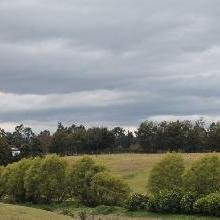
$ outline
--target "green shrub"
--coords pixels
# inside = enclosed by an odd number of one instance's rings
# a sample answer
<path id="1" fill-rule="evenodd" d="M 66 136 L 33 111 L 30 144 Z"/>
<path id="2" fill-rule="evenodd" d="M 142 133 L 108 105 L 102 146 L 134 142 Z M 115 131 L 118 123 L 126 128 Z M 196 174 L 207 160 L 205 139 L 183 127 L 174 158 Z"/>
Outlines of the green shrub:
<path id="1" fill-rule="evenodd" d="M 220 193 L 214 193 L 210 194 L 197 200 L 194 204 L 194 208 L 195 212 L 206 215 L 209 215 L 220 216 Z"/>
<path id="2" fill-rule="evenodd" d="M 182 197 L 181 193 L 175 191 L 171 191 L 163 190 L 165 191 L 160 191 L 152 198 L 151 203 L 150 210 L 152 211 L 168 213 L 177 213 L 181 211 L 180 202 Z"/>
<path id="3" fill-rule="evenodd" d="M 2 166 L 0 166 L 0 198 L 3 196 L 4 192 L 3 186 L 4 188 L 2 181 L 2 174 L 4 170 L 4 167 Z"/>
<path id="4" fill-rule="evenodd" d="M 116 176 L 114 176 L 106 172 L 101 172 L 97 174 L 92 178 L 91 187 L 91 189 L 93 193 L 95 205 L 122 205 L 124 202 L 128 197 L 130 190 L 127 184 L 120 178 Z"/>
<path id="5" fill-rule="evenodd" d="M 186 172 L 183 176 L 183 179 L 184 187 L 186 191 L 190 191 L 197 194 L 198 196 L 207 195 L 209 194 L 220 190 L 220 160 L 218 156 L 206 156 L 194 162 L 192 165 Z"/>
<path id="6" fill-rule="evenodd" d="M 193 205 L 196 200 L 197 200 L 198 196 L 194 193 L 190 192 L 186 192 L 186 194 L 185 192 L 180 202 L 182 212 L 187 213 L 185 214 L 189 214 L 193 213 Z"/>
<path id="7" fill-rule="evenodd" d="M 38 158 L 33 159 L 33 160 L 30 166 L 27 170 L 24 177 L 24 185 L 26 192 L 26 199 L 29 201 L 34 202 L 38 202 L 40 199 L 40 189 L 39 187 L 41 183 L 40 175 L 41 169 L 42 158 L 36 157 Z"/>
<path id="8" fill-rule="evenodd" d="M 156 194 L 160 191 L 166 190 L 175 191 L 180 191 L 180 190 L 182 186 L 182 175 L 184 171 L 184 162 L 182 158 L 179 154 L 169 153 L 158 163 L 154 166 L 150 173 L 148 183 L 148 187 L 151 193 Z"/>
<path id="9" fill-rule="evenodd" d="M 26 171 L 30 165 L 32 160 L 30 159 L 24 159 L 20 161 L 19 162 L 8 165 L 3 171 L 1 176 L 1 180 L 4 191 L 4 195 L 7 195 L 11 201 L 17 201 L 21 202 L 25 201 L 25 193 L 24 180 L 24 176 Z"/>
<path id="10" fill-rule="evenodd" d="M 42 160 L 40 165 L 40 169 L 35 169 L 39 172 L 36 176 L 37 181 L 39 181 L 37 193 L 39 193 L 42 200 L 46 202 L 50 202 L 53 200 L 62 201 L 66 195 L 65 196 L 67 183 L 66 180 L 66 175 L 67 165 L 65 161 L 58 156 L 52 155 L 48 156 Z M 33 181 L 33 178 L 31 184 L 30 182 L 30 186 L 34 186 L 32 185 Z"/>
<path id="11" fill-rule="evenodd" d="M 150 205 L 150 201 L 149 197 L 143 194 L 139 193 L 132 193 L 129 197 L 127 201 L 126 202 L 126 208 L 131 211 L 146 210 L 148 210 Z"/>
<path id="12" fill-rule="evenodd" d="M 92 180 L 93 178 L 96 174 L 101 172 L 105 170 L 103 166 L 96 164 L 92 158 L 88 157 L 85 157 L 77 161 L 73 168 L 70 172 L 70 181 L 69 188 L 71 192 L 72 195 L 80 201 L 78 202 L 80 202 L 85 205 L 94 206 L 95 201 L 94 200 L 94 193 L 92 189 L 91 190 Z"/>

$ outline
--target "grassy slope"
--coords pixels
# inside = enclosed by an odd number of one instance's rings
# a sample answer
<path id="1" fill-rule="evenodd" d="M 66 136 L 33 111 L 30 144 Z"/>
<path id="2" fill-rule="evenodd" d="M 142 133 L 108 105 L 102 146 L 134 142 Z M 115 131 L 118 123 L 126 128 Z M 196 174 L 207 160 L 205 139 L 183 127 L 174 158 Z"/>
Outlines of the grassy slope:
<path id="1" fill-rule="evenodd" d="M 121 175 L 129 184 L 134 191 L 146 192 L 146 187 L 147 177 L 149 174 L 149 172 L 155 163 L 159 161 L 163 155 L 161 154 L 115 154 L 113 155 L 105 155 L 93 156 L 95 160 L 107 166 L 111 170 L 115 173 Z M 38 209 L 34 209 L 21 206 L 4 205 L 0 204 L 0 220 L 36 220 L 40 219 L 45 220 L 67 220 L 72 218 L 54 214 L 50 212 L 43 211 Z M 101 215 L 101 220 L 131 220 L 135 219 L 140 220 L 165 220 L 169 219 L 174 220 L 216 220 L 220 218 L 206 217 L 187 216 L 175 215 L 161 215 L 152 213 L 144 212 L 135 212 L 129 213 L 125 210 L 121 208 L 117 210 L 110 211 L 111 215 Z M 41 206 L 39 205 L 35 207 L 50 210 L 56 212 L 60 212 L 67 209 L 76 216 L 79 211 L 85 211 L 88 213 L 100 215 L 102 213 L 109 214 L 102 210 L 104 209 L 98 207 L 93 209 L 89 208 L 78 207 L 78 208 L 73 205 L 61 204 L 57 206 Z M 205 154 L 182 154 L 186 162 L 188 167 L 193 161 Z M 74 164 L 76 160 L 81 157 L 65 157 L 69 164 Z M 100 219 L 96 216 L 95 218 L 89 218 L 88 220 L 96 220 Z M 220 152 L 218 155 L 220 156 Z"/>
<path id="2" fill-rule="evenodd" d="M 70 220 L 74 218 L 56 214 L 54 213 L 41 210 L 22 206 L 11 205 L 5 204 L 0 204 L 0 220 Z"/>
<path id="3" fill-rule="evenodd" d="M 99 162 L 104 164 L 105 165 L 112 171 L 117 174 L 121 175 L 129 184 L 131 188 L 135 191 L 140 192 L 146 192 L 147 176 L 148 178 L 149 172 L 155 163 L 157 162 L 162 158 L 163 154 L 113 154 L 111 155 L 103 155 L 93 156 L 93 158 Z M 187 166 L 188 166 L 194 161 L 200 157 L 204 156 L 204 154 L 203 154 L 195 153 L 197 154 L 182 154 L 185 160 Z M 74 157 L 66 157 L 66 159 L 70 164 L 74 164 L 74 162 L 80 157 L 76 156 L 72 156 Z M 220 156 L 220 152 L 218 155 Z"/>

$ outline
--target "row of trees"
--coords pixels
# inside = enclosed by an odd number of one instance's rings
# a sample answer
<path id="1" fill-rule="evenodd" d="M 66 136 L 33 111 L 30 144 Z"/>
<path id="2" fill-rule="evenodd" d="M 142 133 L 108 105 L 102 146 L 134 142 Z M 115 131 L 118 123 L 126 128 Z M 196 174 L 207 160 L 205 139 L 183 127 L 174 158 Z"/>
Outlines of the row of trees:
<path id="1" fill-rule="evenodd" d="M 12 159 L 11 151 L 11 147 L 17 147 L 21 152 L 19 158 L 12 158 L 15 159 L 19 159 L 24 157 L 44 155 L 48 153 L 56 153 L 62 155 L 84 154 L 85 153 L 92 154 L 120 152 L 144 152 L 151 153 L 172 151 L 191 152 L 199 152 L 220 151 L 220 122 L 208 124 L 207 125 L 203 119 L 196 121 L 165 121 L 161 122 L 147 121 L 141 123 L 137 130 L 134 132 L 127 131 L 119 126 L 112 129 L 104 127 L 99 127 L 87 128 L 82 125 L 78 126 L 74 124 L 70 126 L 65 126 L 61 123 L 58 123 L 57 129 L 52 135 L 47 129 L 37 134 L 34 133 L 31 128 L 25 127 L 22 125 L 17 126 L 13 132 L 6 132 L 2 129 L 0 129 L 0 164 L 5 165 L 9 163 Z"/>

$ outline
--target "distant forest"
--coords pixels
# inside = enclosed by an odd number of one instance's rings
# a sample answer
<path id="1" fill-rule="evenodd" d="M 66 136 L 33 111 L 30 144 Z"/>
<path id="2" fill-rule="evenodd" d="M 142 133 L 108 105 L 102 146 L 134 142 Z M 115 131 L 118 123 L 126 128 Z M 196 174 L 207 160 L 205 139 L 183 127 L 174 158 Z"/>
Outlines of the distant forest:
<path id="1" fill-rule="evenodd" d="M 47 129 L 37 134 L 34 133 L 31 128 L 21 125 L 17 126 L 13 132 L 6 132 L 2 129 L 0 129 L 0 164 L 5 165 L 13 161 L 28 157 L 44 155 L 50 153 L 55 153 L 61 155 L 92 154 L 111 153 L 133 152 L 140 153 L 155 153 L 172 151 L 181 152 L 205 152 L 220 151 L 220 122 L 207 123 L 202 119 L 195 121 L 164 121 L 160 122 L 150 121 L 146 121 L 140 124 L 136 131 L 132 132 L 124 129 L 120 127 L 116 127 L 112 129 L 105 127 L 97 127 L 87 128 L 82 125 L 78 126 L 74 124 L 70 126 L 65 126 L 61 123 L 58 123 L 57 130 L 52 134 Z M 15 157 L 12 156 L 12 148 L 17 148 L 21 153 Z"/>

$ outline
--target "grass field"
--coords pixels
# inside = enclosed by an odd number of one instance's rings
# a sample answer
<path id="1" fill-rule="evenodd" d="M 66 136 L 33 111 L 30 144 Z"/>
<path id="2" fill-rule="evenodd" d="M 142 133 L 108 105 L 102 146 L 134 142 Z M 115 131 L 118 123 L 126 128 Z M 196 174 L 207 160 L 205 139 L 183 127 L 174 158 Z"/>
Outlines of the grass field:
<path id="1" fill-rule="evenodd" d="M 6 205 L 0 204 L 0 220 L 51 220 L 62 220 L 79 219 L 77 212 L 84 211 L 89 214 L 89 218 L 86 220 L 169 220 L 216 220 L 220 218 L 195 216 L 175 215 L 164 215 L 146 212 L 129 212 L 122 208 L 113 207 L 113 211 L 108 208 L 102 207 L 93 208 L 79 207 L 67 202 L 63 204 L 45 205 L 35 205 L 36 209 L 20 206 Z M 137 192 L 147 192 L 146 184 L 149 173 L 155 163 L 159 161 L 163 156 L 163 154 L 113 154 L 111 155 L 104 155 L 92 156 L 96 161 L 104 165 L 114 173 L 122 176 L 128 183 L 133 190 Z M 188 166 L 197 159 L 205 155 L 206 154 L 195 154 L 182 154 L 187 167 Z M 81 158 L 81 156 L 70 156 L 65 158 L 71 166 L 73 165 L 77 159 Z M 75 218 L 68 217 L 41 210 L 38 209 L 50 210 L 57 213 L 65 213 L 67 211 L 72 214 Z"/>
<path id="2" fill-rule="evenodd" d="M 104 207 L 91 208 L 79 207 L 72 207 L 68 206 L 64 208 L 65 207 L 61 205 L 57 206 L 48 206 L 52 211 L 57 212 L 62 212 L 68 208 L 70 213 L 71 212 L 75 217 L 70 217 L 58 214 L 51 212 L 41 210 L 40 208 L 47 208 L 38 206 L 38 209 L 21 206 L 14 205 L 0 204 L 0 220 L 80 220 L 78 213 L 81 211 L 85 211 L 87 214 L 86 220 L 216 220 L 220 218 L 210 217 L 193 216 L 177 215 L 170 215 L 151 213 L 143 211 L 144 212 L 128 212 L 124 209 L 115 207 L 112 209 L 110 214 L 108 214 L 109 208 L 105 209 Z"/>
<path id="3" fill-rule="evenodd" d="M 49 212 L 42 210 L 31 208 L 26 207 L 22 206 L 12 205 L 4 204 L 0 204 L 0 220 L 43 220 L 72 220 L 73 218 L 67 216 L 61 215 L 59 215 L 55 213 Z"/>
<path id="4" fill-rule="evenodd" d="M 146 186 L 149 173 L 155 163 L 156 163 L 162 158 L 164 154 L 107 154 L 104 155 L 92 156 L 96 161 L 105 165 L 113 172 L 120 175 L 127 181 L 131 188 L 133 190 L 137 192 L 146 192 L 147 190 Z M 200 153 L 197 153 L 193 154 L 182 154 L 186 164 L 186 166 L 189 166 L 192 162 L 201 157 L 205 155 L 205 154 Z M 70 157 L 65 157 L 67 161 L 71 164 L 74 164 L 75 161 L 81 157 L 79 156 L 68 156 Z M 218 155 L 220 156 L 220 152 Z"/>

